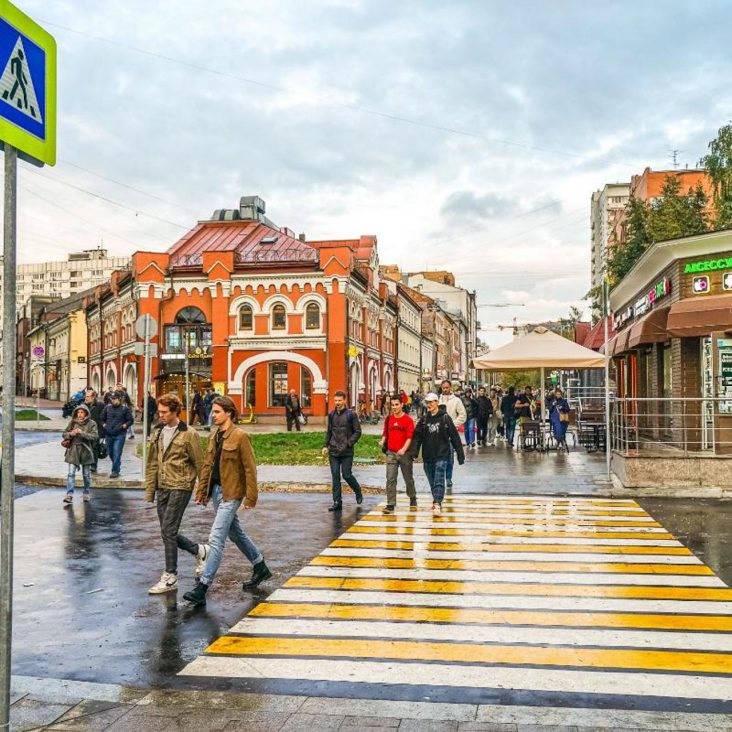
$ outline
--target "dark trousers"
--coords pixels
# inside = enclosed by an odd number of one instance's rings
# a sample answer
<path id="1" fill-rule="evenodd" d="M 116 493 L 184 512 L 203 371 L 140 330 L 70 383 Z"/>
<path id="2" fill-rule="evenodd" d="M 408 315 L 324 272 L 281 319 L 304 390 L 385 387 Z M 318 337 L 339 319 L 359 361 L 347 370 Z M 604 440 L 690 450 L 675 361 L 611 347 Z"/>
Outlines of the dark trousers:
<path id="1" fill-rule="evenodd" d="M 182 549 L 196 556 L 199 546 L 178 532 L 185 511 L 191 497 L 191 491 L 178 489 L 170 490 L 160 488 L 157 492 L 157 511 L 161 529 L 161 535 L 164 546 L 166 572 L 177 574 L 178 548 Z"/>
<path id="2" fill-rule="evenodd" d="M 488 425 L 488 416 L 486 415 L 484 416 L 479 416 L 477 420 L 478 436 L 478 442 L 484 443 L 487 441 Z"/>
<path id="3" fill-rule="evenodd" d="M 513 445 L 514 441 L 516 426 L 517 421 L 515 417 L 504 417 L 505 432 L 505 436 L 507 441 L 509 445 Z"/>
<path id="4" fill-rule="evenodd" d="M 341 477 L 351 488 L 356 496 L 361 495 L 361 488 L 358 482 L 352 473 L 353 455 L 339 456 L 329 455 L 332 478 L 332 484 L 333 502 L 339 504 L 342 502 Z"/>
<path id="5" fill-rule="evenodd" d="M 292 431 L 293 423 L 297 432 L 301 431 L 301 425 L 299 419 L 299 413 L 292 413 L 288 412 L 286 415 L 287 425 L 287 430 L 288 432 Z"/>

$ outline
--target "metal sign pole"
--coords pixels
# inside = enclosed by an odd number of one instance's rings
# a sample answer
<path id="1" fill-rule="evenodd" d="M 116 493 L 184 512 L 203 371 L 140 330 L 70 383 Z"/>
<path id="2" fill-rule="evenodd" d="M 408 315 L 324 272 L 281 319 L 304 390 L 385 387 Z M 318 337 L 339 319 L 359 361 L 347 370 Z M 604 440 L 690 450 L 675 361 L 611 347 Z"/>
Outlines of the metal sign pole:
<path id="1" fill-rule="evenodd" d="M 3 400 L 2 453 L 0 483 L 0 730 L 9 730 L 12 635 L 13 544 L 14 526 L 14 456 L 16 329 L 16 281 L 17 183 L 17 149 L 5 142 L 4 152 L 5 193 L 4 197 L 3 326 L 2 348 L 4 367 L 2 377 Z"/>
<path id="2" fill-rule="evenodd" d="M 149 385 L 150 357 L 150 315 L 145 318 L 144 331 L 144 367 L 143 390 L 143 431 L 142 480 L 144 485 L 146 477 L 147 452 L 148 448 L 148 434 L 149 420 L 147 404 L 148 399 Z"/>

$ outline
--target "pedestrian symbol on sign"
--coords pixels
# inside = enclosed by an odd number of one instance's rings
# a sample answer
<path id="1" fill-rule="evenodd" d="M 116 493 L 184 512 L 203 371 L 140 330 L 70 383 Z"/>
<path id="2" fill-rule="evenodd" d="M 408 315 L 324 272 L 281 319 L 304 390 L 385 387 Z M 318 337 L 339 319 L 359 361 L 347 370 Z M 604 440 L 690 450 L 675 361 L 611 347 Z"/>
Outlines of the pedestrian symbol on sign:
<path id="1" fill-rule="evenodd" d="M 22 40 L 19 36 L 11 53 L 0 80 L 1 99 L 36 121 L 42 123 L 41 115 Z"/>

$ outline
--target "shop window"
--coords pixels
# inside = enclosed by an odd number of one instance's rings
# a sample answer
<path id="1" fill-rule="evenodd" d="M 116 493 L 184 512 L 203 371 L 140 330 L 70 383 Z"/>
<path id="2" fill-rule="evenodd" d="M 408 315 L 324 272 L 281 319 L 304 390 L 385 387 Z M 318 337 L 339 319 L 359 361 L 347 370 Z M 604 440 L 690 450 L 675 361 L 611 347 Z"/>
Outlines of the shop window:
<path id="1" fill-rule="evenodd" d="M 301 370 L 301 383 L 300 394 L 302 405 L 305 407 L 310 407 L 312 402 L 312 374 L 307 368 L 303 367 Z"/>
<path id="2" fill-rule="evenodd" d="M 247 374 L 245 382 L 245 399 L 248 406 L 255 407 L 256 403 L 256 369 L 252 368 Z"/>
<path id="3" fill-rule="evenodd" d="M 272 330 L 286 330 L 286 311 L 284 305 L 280 304 L 275 304 L 272 309 Z"/>
<path id="4" fill-rule="evenodd" d="M 288 371 L 288 364 L 285 362 L 275 362 L 270 364 L 269 371 L 269 407 L 283 407 L 288 393 L 288 381 L 287 377 Z"/>
<path id="5" fill-rule="evenodd" d="M 239 310 L 239 329 L 248 331 L 253 329 L 253 311 L 251 305 L 243 304 Z"/>
<path id="6" fill-rule="evenodd" d="M 320 329 L 321 325 L 320 320 L 320 306 L 316 303 L 309 303 L 306 308 L 306 329 Z"/>

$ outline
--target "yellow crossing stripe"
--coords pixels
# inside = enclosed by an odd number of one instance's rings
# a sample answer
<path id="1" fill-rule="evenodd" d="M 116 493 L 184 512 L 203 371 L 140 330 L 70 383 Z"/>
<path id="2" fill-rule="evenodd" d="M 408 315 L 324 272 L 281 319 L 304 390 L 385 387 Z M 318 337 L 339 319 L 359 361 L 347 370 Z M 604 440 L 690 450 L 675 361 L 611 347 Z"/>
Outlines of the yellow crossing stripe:
<path id="1" fill-rule="evenodd" d="M 353 578 L 296 576 L 289 579 L 283 586 L 289 588 L 325 589 L 379 591 L 415 593 L 431 593 L 460 595 L 529 596 L 587 597 L 594 598 L 670 600 L 715 601 L 732 602 L 732 589 L 724 588 L 663 587 L 634 585 L 610 586 L 565 585 L 509 583 L 411 580 L 402 580 L 378 578 Z"/>
<path id="2" fill-rule="evenodd" d="M 354 539 L 338 539 L 331 542 L 331 547 L 375 548 L 401 550 L 413 550 L 416 545 L 423 549 L 431 551 L 471 551 L 537 553 L 577 553 L 586 554 L 591 553 L 645 555 L 664 555 L 687 556 L 692 555 L 691 551 L 684 547 L 663 547 L 626 545 L 616 546 L 594 545 L 513 544 L 467 543 L 431 542 L 425 543 L 406 541 L 381 541 Z"/>
<path id="3" fill-rule="evenodd" d="M 589 627 L 697 631 L 732 631 L 732 616 L 642 614 L 632 613 L 540 611 L 402 606 L 380 606 L 333 604 L 293 603 L 274 603 L 266 602 L 260 604 L 250 612 L 250 616 L 290 618 L 307 618 L 355 620 L 406 621 L 420 623 L 471 623 L 475 624 L 574 627 Z"/>
<path id="4" fill-rule="evenodd" d="M 526 505 L 538 507 L 553 506 L 598 506 L 628 508 L 640 509 L 638 503 L 634 501 L 598 500 L 579 501 L 573 500 L 556 500 L 540 501 L 528 499 L 498 499 L 494 498 L 487 500 L 473 500 L 465 498 L 451 497 L 445 497 L 442 504 L 479 506 L 488 505 Z"/>
<path id="5" fill-rule="evenodd" d="M 580 666 L 593 668 L 642 669 L 701 673 L 732 674 L 732 654 L 684 651 L 631 650 L 487 645 L 456 643 L 310 638 L 239 637 L 224 636 L 208 647 L 207 653 L 250 656 L 329 657 L 432 661 L 451 663 L 560 666 Z"/>
<path id="6" fill-rule="evenodd" d="M 630 574 L 657 574 L 714 576 L 714 571 L 703 565 L 628 564 L 622 563 L 577 563 L 525 561 L 506 562 L 502 561 L 433 559 L 422 558 L 416 559 L 327 556 L 321 555 L 312 560 L 311 565 L 320 566 L 364 567 L 395 569 L 420 568 L 450 570 L 501 571 L 523 571 L 577 573 L 595 573 L 600 572 Z"/>
<path id="7" fill-rule="evenodd" d="M 486 520 L 485 523 L 514 526 L 518 524 L 524 525 L 551 526 L 584 526 L 634 528 L 662 528 L 661 524 L 655 521 L 616 522 L 603 520 L 573 519 L 559 518 L 555 519 L 550 517 L 543 519 L 539 518 L 515 519 L 490 517 L 490 521 Z M 435 524 L 466 523 L 472 522 L 477 523 L 474 519 L 459 518 L 446 516 L 416 515 L 379 515 L 373 514 L 362 517 L 361 521 L 415 522 Z"/>
<path id="8" fill-rule="evenodd" d="M 351 527 L 345 534 L 400 534 L 418 536 L 491 536 L 541 538 L 565 538 L 630 539 L 642 541 L 649 540 L 675 540 L 674 536 L 666 532 L 648 533 L 588 531 L 552 531 L 530 530 L 523 531 L 515 530 L 466 529 L 418 527 L 386 527 L 362 525 L 357 524 Z"/>
<path id="9" fill-rule="evenodd" d="M 551 517 L 556 516 L 564 517 L 569 516 L 576 516 L 581 517 L 586 515 L 615 517 L 648 517 L 647 513 L 640 509 L 636 510 L 610 511 L 599 509 L 566 509 L 560 508 L 548 510 L 543 509 L 514 508 L 501 506 L 482 508 L 453 508 L 443 506 L 442 510 L 443 514 L 454 514 L 468 516 L 484 516 L 488 517 L 495 513 L 513 515 L 511 514 L 545 516 Z"/>

